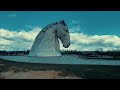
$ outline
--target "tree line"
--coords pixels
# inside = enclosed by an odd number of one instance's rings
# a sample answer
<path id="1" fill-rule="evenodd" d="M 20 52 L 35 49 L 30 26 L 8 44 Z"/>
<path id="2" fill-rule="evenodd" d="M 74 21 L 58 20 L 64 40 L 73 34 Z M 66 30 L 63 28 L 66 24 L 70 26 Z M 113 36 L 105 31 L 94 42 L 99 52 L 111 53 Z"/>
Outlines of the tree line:
<path id="1" fill-rule="evenodd" d="M 104 56 L 102 55 L 106 56 L 109 56 L 120 57 L 120 51 L 84 51 L 70 50 L 64 51 L 66 50 L 62 51 L 61 50 L 62 55 L 67 55 L 65 54 L 74 55 L 80 55 L 89 56 L 93 55 Z M 0 51 L 0 56 L 19 56 L 28 55 L 30 51 L 31 50 L 27 50 L 25 51 Z"/>

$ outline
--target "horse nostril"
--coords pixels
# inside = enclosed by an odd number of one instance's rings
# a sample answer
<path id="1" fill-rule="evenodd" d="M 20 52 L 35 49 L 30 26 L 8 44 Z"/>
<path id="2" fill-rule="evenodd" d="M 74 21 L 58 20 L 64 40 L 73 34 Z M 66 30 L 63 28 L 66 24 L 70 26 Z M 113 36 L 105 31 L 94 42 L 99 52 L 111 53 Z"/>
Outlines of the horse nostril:
<path id="1" fill-rule="evenodd" d="M 69 44 L 65 45 L 62 46 L 66 48 L 67 48 L 71 45 Z"/>
<path id="2" fill-rule="evenodd" d="M 70 42 L 68 45 L 69 48 L 70 44 Z"/>

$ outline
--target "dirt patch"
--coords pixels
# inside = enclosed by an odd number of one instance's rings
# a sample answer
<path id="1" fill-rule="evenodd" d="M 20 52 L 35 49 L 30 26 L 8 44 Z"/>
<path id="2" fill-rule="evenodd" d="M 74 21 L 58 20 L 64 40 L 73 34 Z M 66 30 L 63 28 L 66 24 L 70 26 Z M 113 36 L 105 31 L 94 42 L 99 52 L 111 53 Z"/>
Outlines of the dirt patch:
<path id="1" fill-rule="evenodd" d="M 63 74 L 63 72 L 59 71 L 50 70 L 46 71 L 34 71 L 20 72 L 9 71 L 7 72 L 2 72 L 1 75 L 0 79 L 80 79 L 82 78 L 71 75 L 67 74 Z"/>
<path id="2" fill-rule="evenodd" d="M 0 66 L 4 66 L 4 64 L 0 64 Z"/>

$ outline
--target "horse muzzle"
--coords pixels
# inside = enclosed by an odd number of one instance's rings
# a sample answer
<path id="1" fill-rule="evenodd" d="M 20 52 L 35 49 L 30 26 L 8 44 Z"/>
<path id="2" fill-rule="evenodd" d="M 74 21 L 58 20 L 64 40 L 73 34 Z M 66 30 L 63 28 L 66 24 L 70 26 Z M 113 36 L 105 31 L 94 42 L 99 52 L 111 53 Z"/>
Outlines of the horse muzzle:
<path id="1" fill-rule="evenodd" d="M 68 48 L 70 45 L 70 43 L 66 45 L 63 45 L 63 47 Z"/>

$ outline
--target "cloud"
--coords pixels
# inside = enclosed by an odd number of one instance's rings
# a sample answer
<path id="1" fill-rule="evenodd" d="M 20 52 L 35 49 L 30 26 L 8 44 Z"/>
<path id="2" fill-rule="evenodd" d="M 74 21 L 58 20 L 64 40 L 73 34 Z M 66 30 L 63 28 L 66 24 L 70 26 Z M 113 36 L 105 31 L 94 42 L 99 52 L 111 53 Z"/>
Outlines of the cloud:
<path id="1" fill-rule="evenodd" d="M 81 22 L 78 20 L 73 20 L 72 19 L 71 24 L 75 24 L 73 25 L 78 24 Z"/>
<path id="2" fill-rule="evenodd" d="M 78 22 L 79 21 L 73 20 L 72 19 L 72 24 L 77 24 Z"/>
<path id="3" fill-rule="evenodd" d="M 0 45 L 9 45 L 13 43 L 13 41 L 7 40 L 3 38 L 0 38 Z"/>
<path id="4" fill-rule="evenodd" d="M 18 15 L 15 14 L 8 14 L 8 18 L 14 18 Z"/>
<path id="5" fill-rule="evenodd" d="M 78 26 L 70 28 L 70 32 L 72 33 L 76 32 L 80 32 L 81 29 L 80 26 Z"/>
<path id="6" fill-rule="evenodd" d="M 15 38 L 19 39 L 23 39 L 31 41 L 33 41 L 35 37 L 39 32 L 41 29 L 42 28 L 36 27 L 30 31 L 24 31 L 24 30 L 17 32 L 19 31 L 13 31 L 5 29 L 0 29 L 0 37 L 4 38 L 13 39 L 17 39 Z"/>
<path id="7" fill-rule="evenodd" d="M 35 27 L 30 31 L 23 31 L 25 30 L 19 31 L 13 31 L 6 29 L 0 29 L 0 50 L 25 50 L 30 49 L 32 45 L 35 38 L 40 31 L 42 29 L 39 27 Z"/>
<path id="8" fill-rule="evenodd" d="M 74 49 L 76 46 L 76 50 L 82 50 L 80 49 L 87 50 L 96 50 L 98 48 L 103 48 L 105 50 L 119 49 L 120 47 L 120 37 L 119 37 L 115 35 L 87 35 L 83 33 L 70 33 L 72 46 L 74 46 Z M 70 46 L 69 49 L 72 49 Z"/>
<path id="9" fill-rule="evenodd" d="M 80 24 L 79 21 L 73 20 L 72 20 L 70 24 L 72 24 L 70 25 L 75 27 L 70 27 L 70 31 L 71 33 L 76 32 L 80 32 L 81 30 Z"/>
<path id="10" fill-rule="evenodd" d="M 63 50 L 63 49 L 66 50 L 81 50 L 85 51 L 88 50 L 92 50 L 92 51 L 97 49 L 99 48 L 103 48 L 105 50 L 115 50 L 120 49 L 120 37 L 115 35 L 88 35 L 83 33 L 75 32 L 78 28 L 79 28 L 80 31 L 80 27 L 73 27 L 73 28 L 69 29 L 74 31 L 74 32 L 70 32 L 70 34 L 71 43 L 70 47 L 66 49 L 66 48 L 63 47 L 61 41 L 60 44 L 60 49 Z M 22 30 L 20 31 L 14 31 L 6 29 L 1 28 L 0 31 L 0 50 L 26 50 L 30 49 L 33 43 L 35 38 L 42 28 L 39 27 L 35 27 L 29 31 Z"/>

